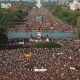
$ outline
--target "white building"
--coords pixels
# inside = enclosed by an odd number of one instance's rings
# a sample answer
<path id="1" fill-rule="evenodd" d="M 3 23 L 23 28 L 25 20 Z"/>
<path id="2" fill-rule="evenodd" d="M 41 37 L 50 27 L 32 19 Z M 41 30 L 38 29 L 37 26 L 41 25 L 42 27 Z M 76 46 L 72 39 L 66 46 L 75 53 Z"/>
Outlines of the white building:
<path id="1" fill-rule="evenodd" d="M 11 4 L 9 3 L 1 3 L 1 8 L 7 9 L 11 7 Z"/>
<path id="2" fill-rule="evenodd" d="M 70 2 L 72 2 L 72 0 L 56 0 L 57 4 L 60 5 L 69 5 Z"/>
<path id="3" fill-rule="evenodd" d="M 79 4 L 78 0 L 74 0 L 71 4 L 70 2 L 70 6 L 69 4 L 71 10 L 76 10 L 80 9 L 80 2 Z"/>

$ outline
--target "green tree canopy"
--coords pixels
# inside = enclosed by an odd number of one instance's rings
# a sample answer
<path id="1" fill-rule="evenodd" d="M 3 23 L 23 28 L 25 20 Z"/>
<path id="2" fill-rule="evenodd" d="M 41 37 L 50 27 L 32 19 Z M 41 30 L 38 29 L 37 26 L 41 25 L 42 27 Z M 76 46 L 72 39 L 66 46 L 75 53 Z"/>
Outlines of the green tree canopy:
<path id="1" fill-rule="evenodd" d="M 78 11 L 73 11 L 69 9 L 70 8 L 66 6 L 62 6 L 54 5 L 56 6 L 51 5 L 53 6 L 49 6 L 49 10 L 53 13 L 53 15 L 57 17 L 66 23 L 73 25 L 77 25 L 77 17 L 80 16 L 80 12 Z"/>
<path id="2" fill-rule="evenodd" d="M 36 48 L 60 48 L 61 46 L 61 45 L 55 42 L 44 42 L 46 43 L 37 42 L 35 45 Z"/>

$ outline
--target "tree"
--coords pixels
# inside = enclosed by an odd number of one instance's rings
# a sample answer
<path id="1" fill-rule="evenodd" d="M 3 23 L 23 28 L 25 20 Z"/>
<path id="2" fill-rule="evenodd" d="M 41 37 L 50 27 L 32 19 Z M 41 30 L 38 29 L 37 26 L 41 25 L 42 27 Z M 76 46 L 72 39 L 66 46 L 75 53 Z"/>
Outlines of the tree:
<path id="1" fill-rule="evenodd" d="M 6 44 L 8 40 L 6 33 L 5 35 L 6 31 L 5 28 L 1 27 L 3 28 L 0 27 L 0 44 Z"/>
<path id="2" fill-rule="evenodd" d="M 59 43 L 51 42 L 44 42 L 46 43 L 37 42 L 35 45 L 36 48 L 55 48 L 53 47 L 58 48 L 62 47 L 61 46 Z"/>
<path id="3" fill-rule="evenodd" d="M 65 6 L 57 6 L 55 5 L 54 7 L 52 6 L 49 7 L 49 9 L 53 14 L 53 15 L 58 17 L 60 19 L 66 23 L 73 25 L 77 25 L 77 17 L 80 16 L 80 12 L 76 11 L 69 10 L 69 8 Z M 78 22 L 79 24 L 79 21 Z"/>
<path id="4" fill-rule="evenodd" d="M 77 19 L 77 25 L 80 26 L 80 16 L 78 16 Z"/>

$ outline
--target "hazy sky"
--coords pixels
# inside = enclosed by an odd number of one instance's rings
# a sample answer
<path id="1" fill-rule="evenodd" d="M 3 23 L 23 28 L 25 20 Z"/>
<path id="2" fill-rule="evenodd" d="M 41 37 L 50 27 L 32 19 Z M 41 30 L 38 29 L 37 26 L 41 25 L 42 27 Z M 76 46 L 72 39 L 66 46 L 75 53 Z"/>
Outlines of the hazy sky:
<path id="1" fill-rule="evenodd" d="M 20 0 L 10 0 L 10 1 L 20 1 Z M 0 1 L 9 1 L 9 0 L 0 0 Z M 29 0 L 22 0 L 22 1 L 29 1 Z M 31 1 L 31 0 L 30 1 Z"/>
<path id="2" fill-rule="evenodd" d="M 20 1 L 20 0 L 10 0 L 10 1 Z M 9 0 L 0 0 L 0 1 L 9 1 Z M 29 1 L 29 0 L 22 0 L 22 1 Z M 55 1 L 55 0 L 52 1 Z M 31 0 L 30 1 L 31 1 Z"/>
<path id="3" fill-rule="evenodd" d="M 34 0 L 21 0 L 24 1 L 36 1 Z M 12 1 L 21 1 L 19 0 L 9 0 Z M 10 1 L 8 0 L 0 0 L 1 1 Z M 50 0 L 53 1 L 57 1 L 55 0 Z M 43 0 L 46 1 L 48 0 Z"/>

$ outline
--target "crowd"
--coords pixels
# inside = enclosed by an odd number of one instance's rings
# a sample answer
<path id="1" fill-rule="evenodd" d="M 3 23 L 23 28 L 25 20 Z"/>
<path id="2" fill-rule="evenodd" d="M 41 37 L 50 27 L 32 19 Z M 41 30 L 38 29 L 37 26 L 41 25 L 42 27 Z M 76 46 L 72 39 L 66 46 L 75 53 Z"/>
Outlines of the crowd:
<path id="1" fill-rule="evenodd" d="M 77 27 L 70 25 L 67 24 L 63 22 L 55 17 L 46 9 L 32 9 L 29 13 L 29 15 L 27 16 L 25 16 L 26 21 L 25 22 L 25 23 L 20 26 L 19 24 L 18 26 L 14 28 L 10 28 L 9 31 L 31 31 L 35 30 L 42 31 L 47 31 L 51 32 L 56 31 L 71 32 L 77 32 L 78 31 L 78 27 Z M 36 17 L 38 16 L 43 16 L 43 21 L 39 22 L 36 22 Z"/>
<path id="2" fill-rule="evenodd" d="M 30 48 L 17 49 L 11 50 L 4 50 L 0 51 L 0 80 L 80 80 L 80 40 L 78 39 L 74 39 L 74 40 L 72 39 L 68 40 L 70 39 L 67 39 L 63 40 L 54 40 L 54 42 L 58 42 L 63 47 L 59 48 Z M 45 72 L 34 72 L 36 71 L 32 70 L 36 68 L 44 68 L 48 70 Z M 25 58 L 23 54 L 25 53 L 28 54 L 32 54 L 32 57 L 28 58 Z"/>
<path id="3" fill-rule="evenodd" d="M 35 42 L 31 42 L 26 40 L 24 41 L 26 45 L 32 46 L 28 48 L 21 48 L 8 50 L 4 50 L 0 51 L 0 80 L 80 80 L 80 41 L 79 39 L 67 38 L 65 39 L 52 39 L 49 41 L 53 41 L 58 43 L 62 46 L 59 48 L 34 48 Z M 66 24 L 54 17 L 52 15 L 48 10 L 40 9 L 32 9 L 29 13 L 28 17 L 25 18 L 28 19 L 24 24 L 23 26 L 23 24 L 9 29 L 9 31 L 30 31 L 34 30 L 45 31 L 51 31 L 49 32 L 56 31 L 60 31 L 64 32 L 65 31 L 72 32 L 76 32 L 78 29 L 73 28 L 71 25 Z M 41 22 L 37 23 L 35 17 L 42 15 L 43 17 L 43 22 Z M 44 68 L 48 70 L 44 72 L 35 72 L 34 69 L 42 69 Z M 29 58 L 25 57 L 24 54 L 30 54 L 33 55 Z M 17 40 L 13 40 L 12 43 L 18 44 L 18 42 Z"/>

